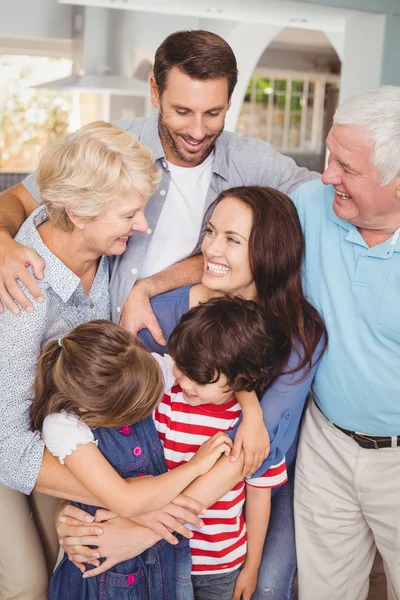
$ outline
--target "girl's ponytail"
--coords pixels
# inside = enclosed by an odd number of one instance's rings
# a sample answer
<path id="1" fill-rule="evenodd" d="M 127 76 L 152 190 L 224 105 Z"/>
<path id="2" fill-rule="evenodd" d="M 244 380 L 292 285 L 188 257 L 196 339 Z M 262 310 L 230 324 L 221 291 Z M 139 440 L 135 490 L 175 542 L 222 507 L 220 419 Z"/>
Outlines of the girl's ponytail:
<path id="1" fill-rule="evenodd" d="M 37 364 L 36 375 L 33 386 L 34 396 L 30 409 L 31 426 L 32 430 L 41 430 L 43 425 L 44 418 L 53 412 L 52 407 L 54 399 L 59 393 L 54 380 L 54 372 L 56 363 L 62 349 L 58 341 L 51 341 L 42 353 Z"/>

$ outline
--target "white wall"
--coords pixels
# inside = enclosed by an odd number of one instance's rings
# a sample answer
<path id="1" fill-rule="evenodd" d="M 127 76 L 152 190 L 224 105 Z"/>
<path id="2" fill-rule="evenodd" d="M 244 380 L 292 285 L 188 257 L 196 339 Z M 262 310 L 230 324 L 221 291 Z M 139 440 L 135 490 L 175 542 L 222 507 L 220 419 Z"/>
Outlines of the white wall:
<path id="1" fill-rule="evenodd" d="M 71 34 L 71 21 L 72 7 L 68 5 L 61 5 L 55 0 L 2 0 L 0 8 L 0 36 L 6 36 L 10 37 L 15 36 L 61 38 L 69 38 Z"/>

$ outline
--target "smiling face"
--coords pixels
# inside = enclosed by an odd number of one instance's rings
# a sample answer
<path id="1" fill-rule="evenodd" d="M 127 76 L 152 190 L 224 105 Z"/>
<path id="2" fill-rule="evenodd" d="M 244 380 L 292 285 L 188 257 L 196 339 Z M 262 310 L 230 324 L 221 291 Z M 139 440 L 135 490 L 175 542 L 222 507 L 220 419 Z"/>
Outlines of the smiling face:
<path id="1" fill-rule="evenodd" d="M 225 403 L 232 399 L 234 394 L 227 384 L 227 379 L 225 375 L 221 374 L 219 378 L 216 382 L 203 385 L 196 383 L 181 372 L 174 362 L 173 373 L 178 384 L 181 387 L 184 399 L 190 406 L 198 406 L 206 404 L 211 404 L 220 405 Z"/>
<path id="2" fill-rule="evenodd" d="M 249 255 L 249 241 L 253 223 L 253 214 L 251 208 L 236 198 L 229 197 L 222 200 L 216 207 L 211 217 L 202 246 L 202 251 L 204 259 L 204 270 L 202 280 L 203 285 L 218 292 L 241 296 L 246 299 L 254 300 L 257 296 L 256 287 L 250 266 Z"/>
<path id="3" fill-rule="evenodd" d="M 216 140 L 223 130 L 226 113 L 230 105 L 228 94 L 228 78 L 223 78 L 200 80 L 194 79 L 183 73 L 179 68 L 173 67 L 168 75 L 167 85 L 161 97 L 153 76 L 150 81 L 151 89 L 151 97 L 153 106 L 160 109 L 159 118 L 159 133 L 167 160 L 173 164 L 185 167 L 197 166 L 202 163 L 212 150 Z"/>
<path id="4" fill-rule="evenodd" d="M 336 214 L 360 228 L 379 230 L 395 230 L 400 224 L 400 188 L 399 177 L 395 178 L 389 185 L 380 186 L 380 174 L 373 164 L 373 151 L 372 144 L 359 128 L 335 124 L 331 129 L 327 139 L 327 146 L 330 152 L 327 168 L 322 177 L 323 184 L 332 184 L 335 189 L 333 208 Z"/>
<path id="5" fill-rule="evenodd" d="M 88 221 L 78 220 L 78 227 L 85 225 L 82 229 L 82 235 L 85 242 L 89 249 L 99 256 L 104 255 L 118 255 L 124 253 L 129 237 L 136 231 L 143 232 L 147 230 L 148 226 L 146 219 L 143 212 L 146 202 L 138 193 L 132 193 L 129 197 L 121 198 L 116 198 L 106 205 L 100 215 Z"/>

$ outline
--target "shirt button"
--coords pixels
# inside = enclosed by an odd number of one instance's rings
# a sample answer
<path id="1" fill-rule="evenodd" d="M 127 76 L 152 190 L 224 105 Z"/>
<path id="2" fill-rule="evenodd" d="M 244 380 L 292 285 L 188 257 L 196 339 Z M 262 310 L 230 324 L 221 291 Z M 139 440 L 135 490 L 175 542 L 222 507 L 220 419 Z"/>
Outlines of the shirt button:
<path id="1" fill-rule="evenodd" d="M 121 311 L 121 308 L 118 306 L 117 305 L 116 310 L 118 313 Z"/>
<path id="2" fill-rule="evenodd" d="M 133 268 L 131 272 L 133 273 L 131 274 L 137 274 L 137 272 L 138 272 L 136 268 Z"/>
<path id="3" fill-rule="evenodd" d="M 128 426 L 124 426 L 121 428 L 121 432 L 125 435 L 129 435 L 131 432 L 131 428 Z"/>
<path id="4" fill-rule="evenodd" d="M 165 170 L 167 168 L 167 164 L 166 161 L 164 161 L 163 160 L 162 165 Z"/>
<path id="5" fill-rule="evenodd" d="M 127 582 L 130 586 L 131 585 L 135 584 L 136 580 L 136 578 L 134 574 L 131 574 L 127 576 Z"/>
<path id="6" fill-rule="evenodd" d="M 166 195 L 166 191 L 162 189 L 161 191 L 160 189 L 160 194 L 161 196 L 165 196 Z"/>
<path id="7" fill-rule="evenodd" d="M 138 446 L 134 448 L 133 451 L 134 456 L 139 457 L 142 453 L 142 449 Z"/>
<path id="8" fill-rule="evenodd" d="M 148 228 L 146 232 L 147 234 L 151 234 L 152 233 L 152 229 L 150 228 Z"/>
<path id="9" fill-rule="evenodd" d="M 94 309 L 94 305 L 92 302 L 90 305 L 90 309 L 93 310 Z"/>

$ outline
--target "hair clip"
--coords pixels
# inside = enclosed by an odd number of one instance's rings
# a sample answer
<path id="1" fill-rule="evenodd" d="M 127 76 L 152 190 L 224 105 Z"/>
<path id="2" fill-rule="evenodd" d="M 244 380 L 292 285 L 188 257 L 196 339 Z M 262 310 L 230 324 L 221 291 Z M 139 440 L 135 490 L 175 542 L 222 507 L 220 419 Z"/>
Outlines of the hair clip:
<path id="1" fill-rule="evenodd" d="M 59 337 L 58 340 L 58 344 L 61 348 L 62 346 L 62 337 Z"/>

